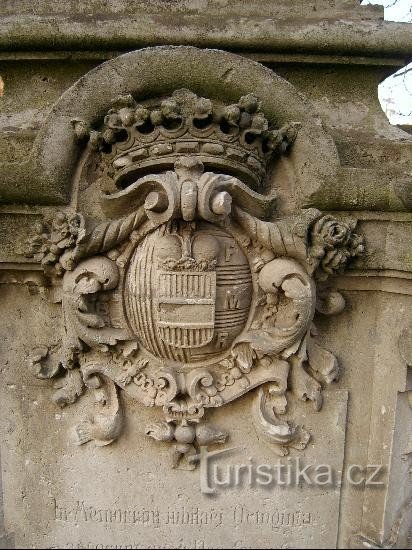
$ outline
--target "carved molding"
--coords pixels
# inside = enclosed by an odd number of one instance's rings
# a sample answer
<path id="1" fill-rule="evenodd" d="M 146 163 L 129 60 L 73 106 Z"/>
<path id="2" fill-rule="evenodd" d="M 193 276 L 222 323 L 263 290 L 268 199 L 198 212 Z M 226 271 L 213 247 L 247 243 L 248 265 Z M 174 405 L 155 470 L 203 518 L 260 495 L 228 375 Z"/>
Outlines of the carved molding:
<path id="1" fill-rule="evenodd" d="M 339 221 L 312 208 L 271 222 L 263 219 L 272 213 L 276 198 L 262 193 L 264 178 L 271 165 L 292 147 L 300 125 L 295 120 L 277 129 L 267 120 L 258 98 L 250 93 L 229 106 L 214 102 L 184 89 L 151 107 L 139 105 L 130 95 L 116 98 L 98 130 L 76 117 L 72 125 L 79 140 L 88 142 L 87 151 L 99 167 L 96 185 L 100 185 L 100 204 L 106 219 L 88 219 L 78 212 L 57 215 L 50 223 L 45 222 L 29 240 L 29 255 L 41 262 L 52 283 L 62 287 L 62 310 L 64 329 L 59 349 L 36 348 L 30 360 L 31 370 L 40 378 L 60 377 L 53 399 L 60 406 L 71 404 L 87 390 L 95 391 L 98 412 L 75 428 L 75 443 L 82 444 L 93 439 L 97 445 L 106 445 L 119 437 L 123 420 L 117 392 L 121 389 L 146 406 L 163 408 L 164 421 L 146 427 L 147 436 L 173 444 L 173 466 L 191 469 L 198 446 L 224 442 L 229 434 L 204 422 L 208 408 L 217 408 L 257 388 L 253 420 L 280 455 L 305 447 L 310 436 L 303 428 L 285 420 L 288 399 L 311 400 L 316 411 L 322 407 L 322 387 L 334 381 L 340 374 L 336 358 L 316 342 L 315 311 L 333 315 L 344 309 L 344 299 L 337 291 L 329 292 L 323 282 L 331 275 L 342 272 L 350 259 L 363 253 L 363 240 L 353 232 L 355 223 Z"/>

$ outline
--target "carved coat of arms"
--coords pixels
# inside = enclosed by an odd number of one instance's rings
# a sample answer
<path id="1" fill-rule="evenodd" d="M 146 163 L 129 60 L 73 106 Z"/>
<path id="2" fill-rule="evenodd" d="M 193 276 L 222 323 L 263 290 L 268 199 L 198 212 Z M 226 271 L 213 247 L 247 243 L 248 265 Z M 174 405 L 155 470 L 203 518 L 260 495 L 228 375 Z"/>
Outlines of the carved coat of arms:
<path id="1" fill-rule="evenodd" d="M 335 357 L 316 343 L 313 321 L 316 308 L 326 315 L 340 312 L 345 305 L 341 295 L 320 286 L 329 275 L 342 270 L 350 259 L 363 251 L 362 239 L 353 233 L 354 225 L 310 208 L 290 217 L 276 219 L 276 196 L 265 194 L 265 179 L 273 162 L 292 147 L 300 126 L 295 122 L 277 129 L 266 118 L 255 95 L 242 96 L 237 104 L 225 105 L 200 97 L 187 90 L 179 90 L 155 104 L 137 105 L 132 96 L 117 97 L 98 130 L 79 120 L 72 121 L 75 133 L 86 144 L 83 163 L 95 166 L 95 184 L 100 188 L 100 218 L 90 219 L 77 212 L 61 213 L 38 228 L 38 233 L 30 239 L 30 254 L 42 262 L 52 284 L 60 286 L 64 331 L 59 349 L 43 347 L 34 350 L 29 364 L 39 378 L 58 377 L 53 399 L 60 407 L 74 402 L 87 388 L 95 390 L 98 413 L 74 427 L 78 444 L 93 440 L 99 445 L 109 444 L 120 435 L 123 423 L 118 391 L 123 390 L 144 405 L 163 409 L 164 421 L 147 426 L 146 434 L 160 441 L 172 442 L 174 466 L 191 467 L 190 459 L 200 445 L 225 441 L 228 434 L 207 423 L 207 408 L 220 407 L 250 391 L 256 390 L 254 420 L 280 454 L 287 454 L 290 448 L 304 449 L 310 436 L 304 429 L 282 419 L 290 391 L 301 400 L 311 400 L 318 411 L 322 403 L 322 386 L 335 380 L 339 370 Z"/>

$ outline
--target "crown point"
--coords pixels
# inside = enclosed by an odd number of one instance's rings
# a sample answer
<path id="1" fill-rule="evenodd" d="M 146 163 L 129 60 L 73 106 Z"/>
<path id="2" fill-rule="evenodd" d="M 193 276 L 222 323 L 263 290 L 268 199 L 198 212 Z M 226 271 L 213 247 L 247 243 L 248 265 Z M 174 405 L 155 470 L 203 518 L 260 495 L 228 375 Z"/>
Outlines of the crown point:
<path id="1" fill-rule="evenodd" d="M 252 114 L 257 112 L 260 108 L 261 103 L 257 97 L 253 94 L 251 93 L 241 97 L 239 101 L 239 106 L 240 108 L 248 113 Z"/>
<path id="2" fill-rule="evenodd" d="M 266 118 L 263 113 L 260 112 L 252 116 L 251 122 L 251 126 L 250 130 L 260 134 L 268 129 L 268 122 Z"/>
<path id="3" fill-rule="evenodd" d="M 150 114 L 149 110 L 140 105 L 138 105 L 135 110 L 134 114 L 136 123 L 138 126 L 143 124 L 149 119 L 150 115 Z"/>
<path id="4" fill-rule="evenodd" d="M 105 129 L 102 135 L 103 139 L 106 143 L 111 144 L 115 143 L 116 139 L 116 132 L 111 128 L 109 127 Z"/>
<path id="5" fill-rule="evenodd" d="M 206 98 L 200 97 L 197 101 L 195 105 L 195 118 L 202 119 L 209 117 L 212 113 L 213 107 L 211 100 Z"/>
<path id="6" fill-rule="evenodd" d="M 119 116 L 124 127 L 129 127 L 133 125 L 135 121 L 135 116 L 134 111 L 130 108 L 122 108 L 119 112 Z"/>
<path id="7" fill-rule="evenodd" d="M 150 119 L 153 125 L 156 126 L 161 125 L 163 121 L 163 115 L 161 110 L 155 110 L 150 113 Z"/>
<path id="8" fill-rule="evenodd" d="M 126 95 L 120 95 L 115 98 L 112 102 L 112 105 L 114 109 L 128 108 L 133 108 L 137 105 L 132 95 L 128 94 Z"/>
<path id="9" fill-rule="evenodd" d="M 170 99 L 163 100 L 161 104 L 161 111 L 164 117 L 170 119 L 175 119 L 180 117 L 180 108 L 178 104 L 174 99 L 170 98 Z"/>
<path id="10" fill-rule="evenodd" d="M 122 127 L 122 122 L 120 117 L 117 112 L 113 109 L 112 110 L 111 108 L 105 117 L 104 122 L 105 126 L 106 126 L 111 129 L 121 129 Z"/>
<path id="11" fill-rule="evenodd" d="M 238 105 L 229 105 L 231 106 L 227 106 L 224 110 L 224 117 L 230 126 L 238 126 L 239 121 L 240 119 L 241 113 L 240 109 Z"/>

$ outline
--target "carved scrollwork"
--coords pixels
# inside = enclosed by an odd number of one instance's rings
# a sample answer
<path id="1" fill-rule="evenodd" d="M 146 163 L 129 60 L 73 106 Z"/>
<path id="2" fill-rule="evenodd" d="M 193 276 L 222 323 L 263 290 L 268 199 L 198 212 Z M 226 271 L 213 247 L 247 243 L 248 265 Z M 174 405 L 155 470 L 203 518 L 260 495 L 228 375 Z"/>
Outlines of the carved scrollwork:
<path id="1" fill-rule="evenodd" d="M 75 444 L 80 445 L 92 441 L 98 446 L 104 446 L 109 444 L 119 437 L 123 426 L 123 417 L 119 402 L 117 386 L 105 373 L 105 368 L 98 364 L 90 363 L 86 364 L 81 367 L 82 375 L 86 386 L 95 391 L 95 398 L 96 412 L 88 418 L 79 423 L 74 430 L 75 434 Z"/>
<path id="2" fill-rule="evenodd" d="M 53 400 L 61 406 L 72 403 L 88 388 L 95 392 L 98 412 L 78 425 L 75 431 L 77 444 L 93 440 L 99 445 L 110 444 L 121 432 L 122 416 L 117 393 L 119 388 L 148 407 L 162 407 L 164 419 L 147 427 L 146 434 L 156 440 L 173 443 L 173 466 L 191 469 L 199 446 L 224 442 L 229 434 L 202 421 L 208 409 L 219 407 L 257 388 L 254 420 L 280 455 L 307 445 L 309 433 L 281 417 L 287 412 L 287 399 L 310 400 L 318 411 L 322 404 L 322 387 L 336 379 L 339 373 L 336 357 L 316 344 L 315 309 L 324 314 L 336 314 L 344 308 L 343 296 L 326 286 L 325 279 L 344 268 L 349 260 L 363 252 L 362 238 L 353 233 L 354 222 L 342 222 L 313 208 L 274 221 L 275 194 L 263 195 L 261 184 L 271 162 L 291 146 L 300 125 L 292 122 L 281 128 L 270 127 L 257 98 L 249 93 L 233 105 L 222 105 L 180 89 L 154 107 L 139 106 L 131 96 L 116 99 L 98 130 L 77 119 L 72 125 L 78 137 L 90 143 L 86 152 L 99 168 L 95 187 L 100 187 L 99 200 L 103 219 L 93 220 L 78 214 L 59 214 L 55 220 L 41 227 L 31 241 L 31 253 L 42 263 L 55 284 L 61 285 L 64 329 L 61 346 L 37 348 L 30 357 L 30 369 L 40 378 L 60 377 Z"/>
<path id="3" fill-rule="evenodd" d="M 203 403 L 201 404 L 214 407 L 223 404 L 223 401 L 217 390 L 213 376 L 210 372 L 205 369 L 198 369 L 188 374 L 187 381 L 187 394 L 196 402 Z"/>
<path id="4" fill-rule="evenodd" d="M 252 348 L 258 352 L 269 354 L 280 354 L 286 358 L 296 351 L 296 346 L 307 331 L 315 313 L 316 293 L 314 282 L 299 264 L 295 260 L 284 258 L 277 258 L 264 266 L 259 274 L 259 286 L 265 294 L 264 303 L 261 313 L 252 326 L 257 328 L 249 331 L 242 337 L 242 341 L 249 342 Z"/>
<path id="5" fill-rule="evenodd" d="M 63 280 L 63 298 L 62 303 L 66 329 L 64 340 L 64 347 L 66 351 L 67 366 L 70 367 L 75 359 L 76 354 L 82 350 L 85 344 L 89 347 L 107 351 L 109 345 L 113 346 L 120 340 L 126 340 L 127 336 L 124 330 L 108 327 L 102 317 L 96 310 L 96 304 L 93 298 L 99 293 L 115 289 L 119 280 L 119 272 L 115 263 L 107 258 L 103 257 L 95 257 L 83 261 L 72 271 L 66 273 Z"/>
<path id="6" fill-rule="evenodd" d="M 84 393 L 85 385 L 82 376 L 79 370 L 68 370 L 64 378 L 57 380 L 55 386 L 54 386 L 56 390 L 52 397 L 53 402 L 61 407 L 72 404 Z"/>
<path id="7" fill-rule="evenodd" d="M 281 457 L 289 454 L 289 447 L 300 450 L 305 448 L 310 438 L 310 434 L 300 426 L 296 426 L 289 422 L 280 420 L 276 410 L 282 413 L 286 410 L 280 406 L 281 401 L 276 393 L 272 393 L 270 384 L 268 388 L 259 388 L 256 398 L 255 409 L 255 417 L 257 421 L 258 427 L 265 437 L 273 444 L 276 451 Z"/>
<path id="8" fill-rule="evenodd" d="M 44 346 L 40 346 L 33 349 L 29 355 L 28 362 L 29 368 L 36 377 L 40 379 L 49 379 L 58 375 L 61 367 L 59 354 L 50 347 Z"/>

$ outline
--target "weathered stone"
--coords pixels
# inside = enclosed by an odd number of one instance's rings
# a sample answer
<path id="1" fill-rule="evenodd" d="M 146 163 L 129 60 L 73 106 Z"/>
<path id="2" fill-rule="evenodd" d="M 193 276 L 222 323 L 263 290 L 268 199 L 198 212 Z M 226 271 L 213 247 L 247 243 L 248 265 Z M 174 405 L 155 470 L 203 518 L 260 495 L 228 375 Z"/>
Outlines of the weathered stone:
<path id="1" fill-rule="evenodd" d="M 409 547 L 411 542 L 411 367 L 410 135 L 388 124 L 376 99 L 376 84 L 410 53 L 410 26 L 382 22 L 380 9 L 349 0 L 311 2 L 233 2 L 119 3 L 92 1 L 59 5 L 43 0 L 32 15 L 30 3 L 22 1 L 19 15 L 9 1 L 3 5 L 0 35 L 4 88 L 0 141 L 11 146 L 0 162 L 0 291 L 2 295 L 1 406 L 0 546 L 73 548 L 132 547 L 228 548 Z M 249 50 L 243 57 L 221 49 Z"/>

